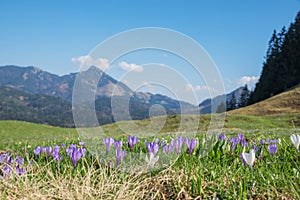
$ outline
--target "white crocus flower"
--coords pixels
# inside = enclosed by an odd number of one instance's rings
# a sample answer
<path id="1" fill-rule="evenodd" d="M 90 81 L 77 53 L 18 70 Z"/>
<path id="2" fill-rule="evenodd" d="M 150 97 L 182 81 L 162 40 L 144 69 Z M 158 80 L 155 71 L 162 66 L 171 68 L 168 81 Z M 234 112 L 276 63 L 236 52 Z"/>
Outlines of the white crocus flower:
<path id="1" fill-rule="evenodd" d="M 252 149 L 248 152 L 250 153 L 244 153 L 243 151 L 242 156 L 244 160 L 247 164 L 248 165 L 251 167 L 253 166 L 255 159 L 255 154 L 254 149 Z"/>
<path id="2" fill-rule="evenodd" d="M 297 150 L 299 149 L 300 141 L 300 135 L 298 135 L 292 134 L 290 137 L 293 144 Z"/>
<path id="3" fill-rule="evenodd" d="M 154 156 L 154 154 L 152 153 L 150 153 L 149 159 L 147 155 L 146 155 L 145 159 L 147 163 L 150 170 L 154 167 L 155 163 L 159 160 L 159 156 Z"/>

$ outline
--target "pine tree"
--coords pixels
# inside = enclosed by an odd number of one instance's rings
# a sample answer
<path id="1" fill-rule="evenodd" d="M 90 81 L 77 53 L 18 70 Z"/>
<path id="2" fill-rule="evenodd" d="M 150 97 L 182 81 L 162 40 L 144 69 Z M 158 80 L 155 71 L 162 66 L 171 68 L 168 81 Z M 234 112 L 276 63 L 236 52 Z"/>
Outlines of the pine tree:
<path id="1" fill-rule="evenodd" d="M 239 108 L 244 107 L 248 105 L 248 101 L 250 96 L 250 91 L 248 89 L 247 83 L 243 88 L 238 102 L 238 106 Z"/>
<path id="2" fill-rule="evenodd" d="M 227 104 L 227 108 L 228 112 L 229 110 L 233 110 L 237 108 L 237 101 L 235 96 L 233 92 L 231 96 L 231 97 L 228 103 Z"/>
<path id="3" fill-rule="evenodd" d="M 300 11 L 299 11 L 294 21 L 289 27 L 287 31 L 285 27 L 278 33 L 274 31 L 271 38 L 269 42 L 268 48 L 262 70 L 260 78 L 258 82 L 255 87 L 254 91 L 252 92 L 248 103 L 252 104 L 265 99 L 282 92 L 300 83 Z"/>

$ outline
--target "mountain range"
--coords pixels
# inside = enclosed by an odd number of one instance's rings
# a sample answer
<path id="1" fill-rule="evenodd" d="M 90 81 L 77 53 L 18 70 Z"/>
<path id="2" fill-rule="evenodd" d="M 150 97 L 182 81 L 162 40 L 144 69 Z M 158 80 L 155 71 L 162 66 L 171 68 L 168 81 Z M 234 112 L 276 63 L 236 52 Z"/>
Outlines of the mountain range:
<path id="1" fill-rule="evenodd" d="M 0 119 L 15 119 L 61 126 L 68 127 L 73 127 L 72 116 L 72 93 L 77 73 L 73 73 L 63 76 L 59 76 L 42 70 L 36 67 L 20 67 L 12 66 L 4 66 L 0 67 L 0 95 L 1 99 L 0 108 Z M 130 98 L 129 109 L 132 120 L 149 118 L 149 109 L 152 105 L 159 104 L 163 106 L 167 114 L 175 114 L 180 113 L 182 109 L 189 110 L 194 113 L 197 112 L 197 107 L 186 102 L 175 100 L 164 95 L 147 93 L 135 92 L 121 82 L 119 82 L 96 67 L 90 67 L 89 69 L 80 73 L 92 74 L 102 78 L 97 85 L 95 93 L 95 108 L 99 124 L 105 124 L 114 122 L 111 109 L 112 96 L 120 107 Z M 162 115 L 161 111 L 154 112 L 153 115 Z M 63 117 L 65 120 L 58 120 Z"/>
<path id="2" fill-rule="evenodd" d="M 71 73 L 67 75 L 60 76 L 44 71 L 39 68 L 30 66 L 28 67 L 11 66 L 0 66 L 0 119 L 4 120 L 9 119 L 21 120 L 38 123 L 42 123 L 56 126 L 69 127 L 75 127 L 72 112 L 72 102 L 73 88 L 78 73 Z M 133 91 L 123 83 L 116 80 L 96 67 L 91 66 L 88 70 L 79 73 L 101 77 L 95 88 L 95 108 L 98 121 L 100 125 L 115 122 L 112 112 L 111 101 L 114 100 L 116 106 L 120 108 L 128 103 L 129 98 L 129 111 L 131 119 L 136 120 L 149 118 L 149 109 L 154 105 L 158 104 L 164 107 L 165 113 L 160 110 L 151 110 L 151 115 L 156 116 L 164 114 L 177 114 L 181 113 L 190 114 L 202 114 L 214 112 L 211 107 L 211 103 L 216 103 L 221 104 L 222 96 L 219 96 L 212 99 L 207 99 L 197 106 L 191 104 L 183 101 L 176 100 L 164 95 L 138 92 Z M 235 91 L 237 99 L 241 89 Z M 226 95 L 227 100 L 231 95 L 231 93 Z M 90 124 L 93 126 L 98 124 Z M 90 85 L 95 84 L 91 82 Z"/>
<path id="3" fill-rule="evenodd" d="M 206 99 L 199 104 L 199 107 L 201 114 L 215 113 L 219 105 L 225 100 L 227 101 L 225 102 L 229 102 L 233 94 L 237 100 L 239 99 L 242 93 L 243 89 L 243 87 L 240 87 L 227 94 L 219 95 L 213 98 L 210 98 Z M 216 105 L 217 106 L 212 106 L 212 105 Z"/>

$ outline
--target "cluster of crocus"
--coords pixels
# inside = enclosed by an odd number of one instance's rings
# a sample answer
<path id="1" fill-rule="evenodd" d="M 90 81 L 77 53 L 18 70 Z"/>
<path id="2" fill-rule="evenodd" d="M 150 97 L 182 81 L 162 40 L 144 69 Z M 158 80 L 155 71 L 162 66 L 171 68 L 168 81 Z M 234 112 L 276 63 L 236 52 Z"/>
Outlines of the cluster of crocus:
<path id="1" fill-rule="evenodd" d="M 61 156 L 61 149 L 65 149 L 67 156 L 72 160 L 72 164 L 75 169 L 76 164 L 81 158 L 85 156 L 86 152 L 86 149 L 82 146 L 84 146 L 84 142 L 81 142 L 79 143 L 80 147 L 76 147 L 78 146 L 75 144 L 70 144 L 68 148 L 67 149 L 65 144 L 60 145 L 62 146 L 56 145 L 54 147 L 50 146 L 36 146 L 36 148 L 34 150 L 34 155 L 37 157 L 41 156 L 43 154 L 47 155 L 45 156 L 47 157 L 51 157 L 57 161 L 58 162 L 63 159 L 63 156 Z"/>
<path id="2" fill-rule="evenodd" d="M 47 147 L 41 146 L 36 146 L 36 149 L 35 147 L 34 152 L 35 156 L 39 156 L 41 153 L 45 153 L 47 157 L 48 156 L 51 156 L 52 148 L 51 146 L 45 146 Z"/>
<path id="3" fill-rule="evenodd" d="M 108 138 L 104 138 L 102 142 L 105 146 L 106 148 L 106 154 L 108 154 L 110 152 L 112 144 L 113 145 L 114 144 L 116 150 L 115 154 L 116 160 L 116 165 L 119 165 L 127 153 L 125 150 L 122 150 L 122 145 L 123 147 L 122 140 L 116 141 L 112 138 L 110 137 Z M 133 143 L 131 140 L 131 137 L 130 140 L 128 137 L 128 145 L 129 145 L 129 140 L 131 141 L 130 146 L 131 145 L 132 145 L 131 147 L 132 149 L 137 142 L 136 141 L 136 139 L 132 139 L 135 140 Z"/>
<path id="4" fill-rule="evenodd" d="M 165 144 L 163 147 L 163 152 L 167 154 L 168 153 L 170 153 L 174 151 L 178 154 L 181 153 L 181 150 L 184 144 L 187 146 L 188 150 L 191 156 L 198 143 L 198 140 L 193 138 L 190 138 L 178 137 L 176 138 L 169 143 L 171 144 Z"/>
<path id="5" fill-rule="evenodd" d="M 242 134 L 238 134 L 238 137 L 234 137 L 230 139 L 230 141 L 232 145 L 232 151 L 234 151 L 239 143 L 242 147 L 246 147 L 248 144 L 246 141 L 245 136 Z M 219 136 L 220 138 L 220 135 Z"/>
<path id="6" fill-rule="evenodd" d="M 26 170 L 23 166 L 24 162 L 24 158 L 23 158 L 20 156 L 16 156 L 14 160 L 11 154 L 7 153 L 3 153 L 5 154 L 0 154 L 0 178 L 4 177 L 8 177 L 12 175 L 13 173 L 18 175 L 20 176 L 26 174 Z"/>
<path id="7" fill-rule="evenodd" d="M 74 144 L 70 144 L 68 149 L 67 147 L 66 152 L 68 156 L 69 156 L 72 161 L 72 164 L 75 169 L 77 163 L 81 158 L 85 156 L 86 152 L 86 149 L 85 148 L 81 146 L 82 147 L 78 147 Z"/>
<path id="8" fill-rule="evenodd" d="M 60 161 L 63 157 L 60 155 L 60 146 L 56 145 L 53 147 L 52 155 L 53 157 L 56 161 Z"/>
<path id="9" fill-rule="evenodd" d="M 159 149 L 159 145 L 156 141 L 152 142 L 147 142 L 146 140 L 146 148 L 148 152 L 149 155 L 152 154 L 155 156 L 157 153 Z"/>
<path id="10" fill-rule="evenodd" d="M 277 143 L 280 143 L 280 139 L 271 139 L 261 140 L 258 143 L 254 141 L 252 146 L 250 146 L 250 150 L 249 153 L 244 153 L 245 149 L 248 145 L 248 144 L 244 135 L 239 133 L 237 137 L 232 137 L 229 141 L 231 144 L 231 148 L 233 152 L 236 149 L 237 145 L 241 145 L 243 148 L 243 152 L 239 154 L 244 165 L 248 165 L 248 166 L 252 167 L 254 163 L 256 154 L 259 153 L 258 159 L 262 159 L 263 153 L 264 145 L 267 145 L 267 149 L 270 155 L 275 155 L 277 151 Z M 219 140 L 226 140 L 226 135 L 222 134 L 221 133 L 218 137 Z"/>
<path id="11" fill-rule="evenodd" d="M 133 136 L 129 135 L 128 138 L 128 145 L 131 151 L 132 151 L 134 147 L 140 140 L 135 136 Z"/>

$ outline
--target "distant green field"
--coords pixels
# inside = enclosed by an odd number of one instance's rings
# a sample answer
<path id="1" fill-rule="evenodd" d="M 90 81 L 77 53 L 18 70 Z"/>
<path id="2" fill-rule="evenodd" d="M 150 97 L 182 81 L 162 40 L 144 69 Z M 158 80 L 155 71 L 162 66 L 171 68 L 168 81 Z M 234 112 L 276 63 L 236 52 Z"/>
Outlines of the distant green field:
<path id="1" fill-rule="evenodd" d="M 245 130 L 279 128 L 295 128 L 300 127 L 299 121 L 300 117 L 300 112 L 295 114 L 285 114 L 265 116 L 258 116 L 236 115 L 227 115 L 225 119 L 224 129 L 238 129 Z M 176 132 L 178 131 L 183 132 L 193 131 L 197 130 L 199 132 L 207 130 L 209 126 L 211 119 L 211 115 L 201 115 L 200 117 L 195 115 L 185 115 L 182 120 L 182 126 L 180 131 L 179 126 L 181 122 L 181 119 L 179 115 L 172 115 L 167 117 L 166 122 L 162 128 L 159 133 L 163 133 Z M 156 117 L 151 120 L 149 119 L 138 121 L 134 121 L 133 120 L 134 124 L 130 124 L 127 122 L 120 122 L 112 124 L 105 125 L 101 127 L 107 135 L 122 135 L 123 131 L 119 128 L 124 126 L 126 130 L 132 132 L 132 134 L 138 134 L 141 130 L 142 132 L 144 127 L 150 124 L 155 127 L 156 125 L 161 123 L 161 121 L 165 120 L 164 117 Z"/>
<path id="2" fill-rule="evenodd" d="M 21 142 L 24 143 L 32 143 L 52 141 L 64 141 L 77 140 L 79 136 L 75 128 L 62 128 L 45 125 L 16 121 L 0 121 L 0 146 Z M 129 134 L 135 135 L 144 131 L 145 126 L 150 125 L 150 121 L 152 127 L 158 127 L 163 121 L 164 125 L 163 127 L 159 132 L 159 134 L 180 131 L 191 131 L 198 130 L 199 132 L 207 130 L 211 119 L 211 115 L 201 115 L 200 117 L 195 115 L 186 115 L 182 120 L 182 129 L 178 130 L 181 119 L 179 115 L 171 115 L 173 116 L 168 116 L 165 123 L 163 117 L 158 117 L 152 118 L 152 123 L 150 119 L 133 121 L 135 123 L 121 122 L 101 126 L 101 127 L 105 134 L 114 137 L 123 136 Z M 249 130 L 283 128 L 299 128 L 300 113 L 294 114 L 287 114 L 267 116 L 257 116 L 235 115 L 227 115 L 225 121 L 224 129 L 234 129 Z M 119 127 L 125 127 L 127 133 L 125 134 Z"/>
<path id="3" fill-rule="evenodd" d="M 75 140 L 78 136 L 76 129 L 54 127 L 46 125 L 36 124 L 26 122 L 14 121 L 0 121 L 0 145 L 12 144 L 21 142 L 24 143 L 30 143 L 43 142 L 59 140 Z"/>

